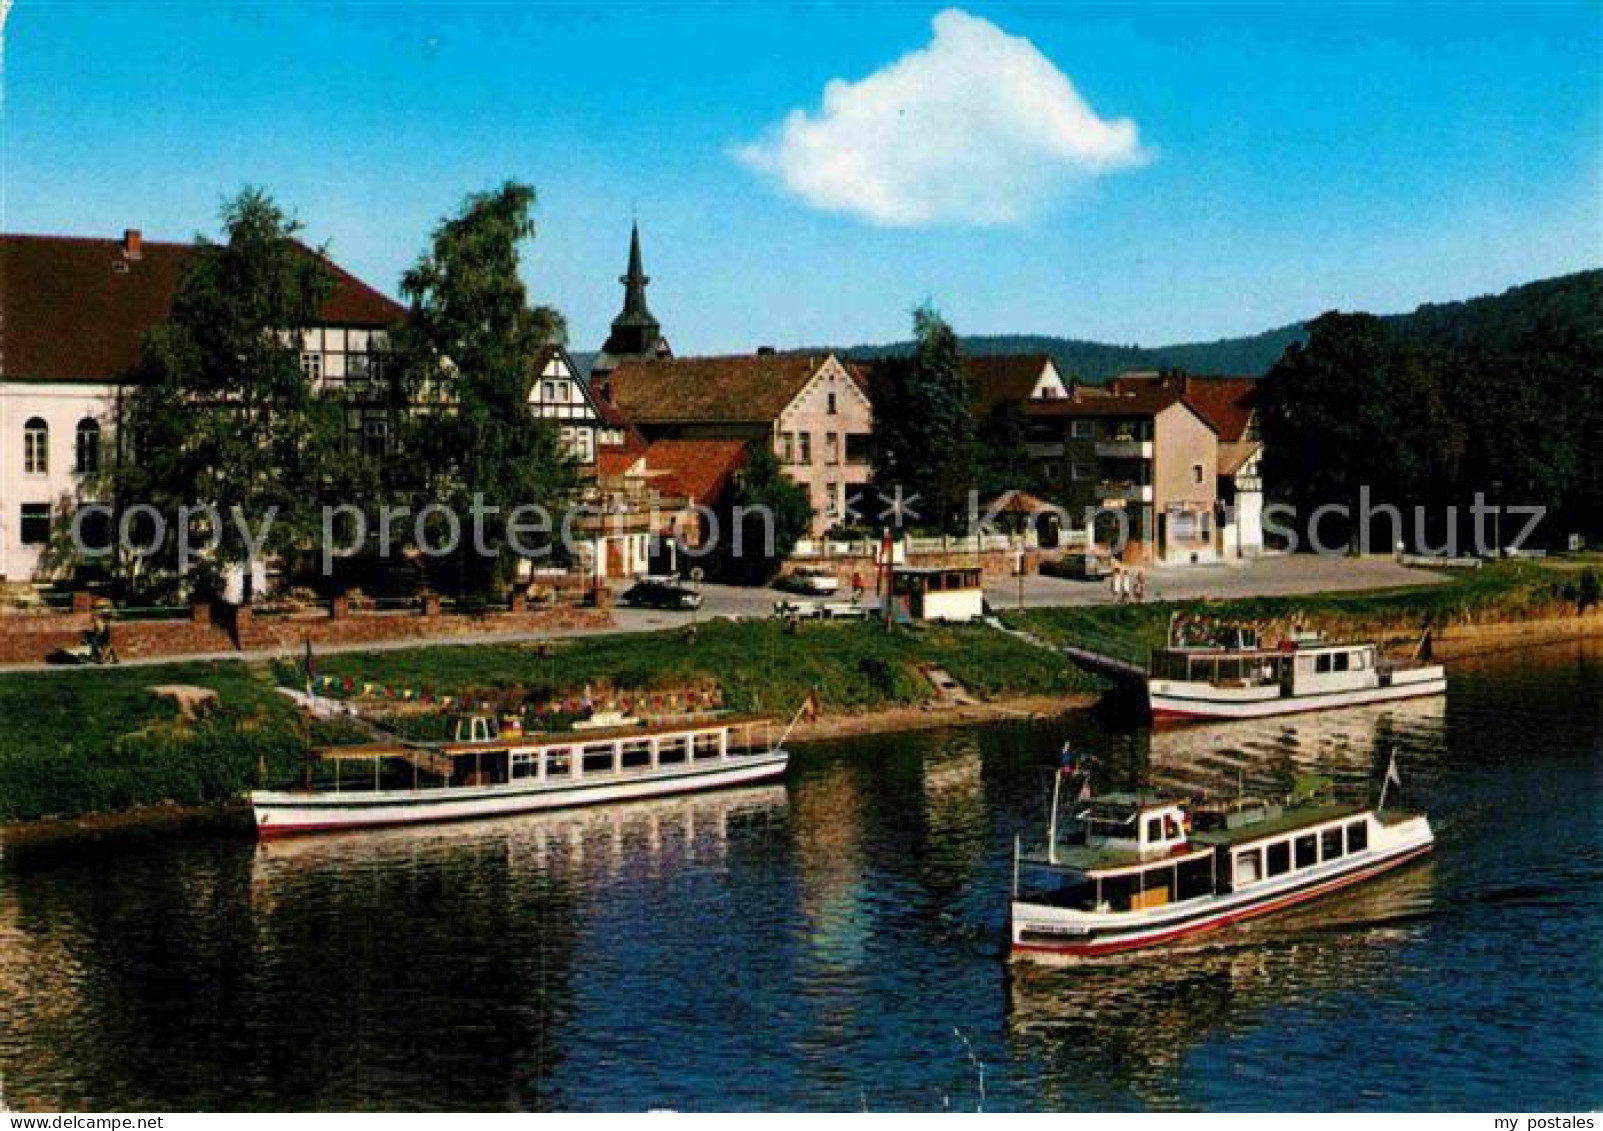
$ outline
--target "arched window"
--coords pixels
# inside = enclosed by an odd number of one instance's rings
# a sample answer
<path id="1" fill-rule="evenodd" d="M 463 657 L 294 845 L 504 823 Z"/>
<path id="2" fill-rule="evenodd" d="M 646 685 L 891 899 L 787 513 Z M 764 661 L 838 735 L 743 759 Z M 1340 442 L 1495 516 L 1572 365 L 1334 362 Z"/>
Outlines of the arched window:
<path id="1" fill-rule="evenodd" d="M 35 417 L 26 421 L 24 435 L 24 474 L 46 474 L 48 470 L 48 424 L 41 418 Z"/>
<path id="2" fill-rule="evenodd" d="M 78 423 L 76 431 L 76 470 L 78 474 L 95 474 L 99 472 L 101 460 L 101 431 L 99 423 L 91 418 L 85 418 Z"/>

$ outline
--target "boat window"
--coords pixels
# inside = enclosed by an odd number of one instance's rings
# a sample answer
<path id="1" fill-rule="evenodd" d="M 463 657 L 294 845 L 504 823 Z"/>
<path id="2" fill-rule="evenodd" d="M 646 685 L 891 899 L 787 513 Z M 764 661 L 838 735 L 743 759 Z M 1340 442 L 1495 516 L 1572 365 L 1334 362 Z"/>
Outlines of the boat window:
<path id="1" fill-rule="evenodd" d="M 697 734 L 693 738 L 693 758 L 697 760 L 714 759 L 719 756 L 718 734 L 714 732 Z"/>
<path id="2" fill-rule="evenodd" d="M 612 772 L 614 751 L 613 745 L 609 743 L 602 745 L 592 745 L 584 747 L 583 756 L 583 773 L 587 775 Z"/>
<path id="3" fill-rule="evenodd" d="M 1313 834 L 1297 837 L 1295 844 L 1295 862 L 1298 869 L 1313 867 L 1318 863 L 1317 846 L 1317 839 Z"/>
<path id="4" fill-rule="evenodd" d="M 645 740 L 636 740 L 623 743 L 621 757 L 623 770 L 636 770 L 650 767 L 650 743 Z"/>
<path id="5" fill-rule="evenodd" d="M 1152 817 L 1147 820 L 1146 827 L 1146 840 L 1150 843 L 1155 843 L 1163 840 L 1162 820 L 1158 817 Z"/>
<path id="6" fill-rule="evenodd" d="M 1180 838 L 1181 832 L 1179 824 L 1175 817 L 1171 814 L 1166 814 L 1163 819 L 1164 827 L 1164 837 L 1171 840 Z"/>
<path id="7" fill-rule="evenodd" d="M 1332 656 L 1327 653 L 1316 656 L 1316 672 L 1323 674 L 1328 673 L 1332 670 Z"/>
<path id="8" fill-rule="evenodd" d="M 1343 652 L 1333 655 L 1333 664 L 1335 672 L 1346 672 L 1349 668 L 1349 653 Z"/>
<path id="9" fill-rule="evenodd" d="M 1349 853 L 1354 853 L 1367 850 L 1368 830 L 1368 821 L 1361 820 L 1347 824 L 1347 849 Z"/>
<path id="10" fill-rule="evenodd" d="M 546 777 L 566 777 L 572 774 L 572 763 L 571 750 L 567 748 L 545 750 Z"/>
<path id="11" fill-rule="evenodd" d="M 1136 909 L 1159 907 L 1169 903 L 1174 877 L 1174 870 L 1171 866 L 1145 870 L 1141 873 L 1139 889 L 1132 897 L 1132 907 Z"/>
<path id="12" fill-rule="evenodd" d="M 1244 885 L 1256 882 L 1262 877 L 1262 866 L 1261 851 L 1257 848 L 1243 851 L 1236 855 L 1235 862 L 1234 882 L 1238 887 Z"/>
<path id="13" fill-rule="evenodd" d="M 660 765 L 675 765 L 685 763 L 687 756 L 686 739 L 682 736 L 660 740 L 659 746 L 658 761 Z"/>
<path id="14" fill-rule="evenodd" d="M 1266 853 L 1266 860 L 1267 876 L 1274 877 L 1283 875 L 1291 871 L 1291 846 L 1289 841 L 1278 841 L 1267 846 Z"/>
<path id="15" fill-rule="evenodd" d="M 1102 901 L 1110 911 L 1131 911 L 1133 896 L 1137 889 L 1139 876 L 1128 874 L 1104 878 L 1100 881 Z"/>
<path id="16" fill-rule="evenodd" d="M 512 751 L 509 758 L 510 772 L 510 778 L 515 779 L 537 777 L 539 770 L 539 753 L 535 751 Z"/>
<path id="17" fill-rule="evenodd" d="M 1018 897 L 1021 901 L 1087 911 L 1094 909 L 1094 883 L 1083 875 L 1055 868 L 1026 866 L 1020 871 Z"/>
<path id="18" fill-rule="evenodd" d="M 1176 899 L 1184 900 L 1213 894 L 1213 882 L 1212 857 L 1208 856 L 1183 862 L 1178 867 Z"/>
<path id="19" fill-rule="evenodd" d="M 1340 858 L 1343 854 L 1343 833 L 1340 826 L 1326 829 L 1321 834 L 1322 859 L 1327 861 Z"/>

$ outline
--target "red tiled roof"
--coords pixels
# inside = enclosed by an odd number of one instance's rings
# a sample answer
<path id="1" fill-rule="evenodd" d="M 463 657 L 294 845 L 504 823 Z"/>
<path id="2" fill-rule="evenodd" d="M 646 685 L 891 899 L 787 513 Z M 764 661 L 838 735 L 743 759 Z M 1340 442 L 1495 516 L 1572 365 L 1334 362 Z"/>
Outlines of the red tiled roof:
<path id="1" fill-rule="evenodd" d="M 1213 426 L 1222 442 L 1237 442 L 1244 438 L 1252 409 L 1252 399 L 1258 384 L 1255 378 L 1215 376 L 1202 377 L 1185 374 L 1126 374 L 1114 379 L 1109 385 L 1116 391 L 1148 391 L 1156 388 L 1177 392 L 1206 420 Z"/>
<path id="2" fill-rule="evenodd" d="M 740 440 L 703 440 L 665 439 L 654 442 L 645 452 L 645 467 L 656 488 L 664 494 L 682 496 L 694 503 L 709 505 L 716 503 L 729 484 L 734 474 L 746 463 L 747 443 Z"/>
<path id="3" fill-rule="evenodd" d="M 770 354 L 624 361 L 609 376 L 612 399 L 635 424 L 690 422 L 767 422 L 775 420 L 820 369 L 828 355 Z"/>
<path id="4" fill-rule="evenodd" d="M 142 241 L 138 257 L 126 256 L 122 239 L 0 234 L 0 376 L 60 380 L 110 381 L 125 377 L 137 363 L 145 332 L 167 321 L 196 244 Z M 400 305 L 325 259 L 335 284 L 321 311 L 326 323 L 375 328 L 390 326 L 405 314 Z"/>
<path id="5" fill-rule="evenodd" d="M 598 477 L 614 478 L 624 475 L 640 458 L 645 450 L 643 446 L 627 445 L 623 446 L 599 446 L 596 451 L 596 473 Z"/>

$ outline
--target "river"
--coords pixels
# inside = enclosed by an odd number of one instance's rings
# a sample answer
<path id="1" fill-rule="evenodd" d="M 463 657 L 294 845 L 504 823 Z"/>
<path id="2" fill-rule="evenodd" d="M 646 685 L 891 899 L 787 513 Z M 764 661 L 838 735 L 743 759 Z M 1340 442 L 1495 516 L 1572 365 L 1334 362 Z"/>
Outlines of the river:
<path id="1" fill-rule="evenodd" d="M 276 843 L 173 831 L 83 848 L 13 851 L 0 865 L 0 1084 L 14 1109 L 791 1109 L 1595 1109 L 1603 1105 L 1603 649 L 1594 640 L 1455 664 L 1447 700 L 1147 734 L 1087 713 L 1056 721 L 846 740 L 800 750 L 784 786 L 499 822 Z M 1099 783 L 1281 788 L 1294 769 L 1373 778 L 1395 746 L 1404 780 L 1401 801 L 1429 809 L 1440 843 L 1433 861 L 1296 912 L 1226 933 L 1193 950 L 1095 967 L 1048 969 L 1007 964 L 1003 926 L 1013 836 L 1040 837 L 1055 753 L 1066 737 L 1102 756 Z"/>

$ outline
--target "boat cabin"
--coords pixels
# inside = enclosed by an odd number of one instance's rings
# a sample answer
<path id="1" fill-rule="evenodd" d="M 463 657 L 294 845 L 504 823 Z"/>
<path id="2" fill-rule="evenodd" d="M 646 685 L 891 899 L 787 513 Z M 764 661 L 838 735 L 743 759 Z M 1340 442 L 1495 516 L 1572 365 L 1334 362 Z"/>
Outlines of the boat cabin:
<path id="1" fill-rule="evenodd" d="M 1021 858 L 1015 893 L 1019 900 L 1091 912 L 1138 911 L 1215 893 L 1214 849 L 1192 845 L 1189 840 L 1189 818 L 1181 801 L 1117 793 L 1097 797 L 1077 807 L 1063 844 L 1049 843 L 1043 850 Z"/>
<path id="2" fill-rule="evenodd" d="M 904 600 L 910 617 L 915 620 L 964 622 L 981 618 L 984 614 L 983 570 L 979 565 L 929 568 L 897 568 L 894 577 L 894 594 Z"/>
<path id="3" fill-rule="evenodd" d="M 1301 695 L 1360 689 L 1382 683 L 1386 667 L 1380 662 L 1375 644 L 1303 644 L 1289 642 L 1278 649 L 1173 648 L 1153 652 L 1150 670 L 1153 679 L 1230 688 L 1279 687 L 1286 695 Z"/>

